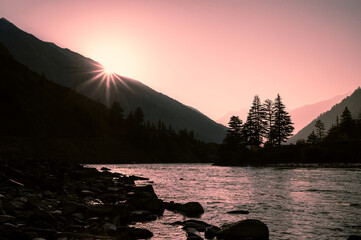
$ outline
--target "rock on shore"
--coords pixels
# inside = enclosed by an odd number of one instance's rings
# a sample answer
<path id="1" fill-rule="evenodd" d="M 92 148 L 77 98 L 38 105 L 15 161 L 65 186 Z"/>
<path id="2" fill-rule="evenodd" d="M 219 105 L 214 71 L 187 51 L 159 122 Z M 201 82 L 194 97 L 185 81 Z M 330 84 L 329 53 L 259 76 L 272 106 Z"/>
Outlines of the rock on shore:
<path id="1" fill-rule="evenodd" d="M 217 239 L 228 240 L 238 240 L 247 239 L 268 240 L 269 238 L 269 231 L 267 226 L 262 222 L 258 220 L 251 219 L 248 219 L 234 223 L 229 226 L 224 228 L 220 231 L 216 233 Z"/>

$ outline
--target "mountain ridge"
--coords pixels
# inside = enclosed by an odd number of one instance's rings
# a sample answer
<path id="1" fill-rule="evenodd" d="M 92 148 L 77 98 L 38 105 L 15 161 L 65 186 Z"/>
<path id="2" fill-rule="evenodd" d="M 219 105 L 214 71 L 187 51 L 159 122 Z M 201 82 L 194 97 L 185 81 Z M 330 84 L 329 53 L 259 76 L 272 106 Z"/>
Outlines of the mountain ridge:
<path id="1" fill-rule="evenodd" d="M 300 139 L 307 140 L 308 135 L 315 129 L 314 124 L 319 118 L 325 125 L 326 132 L 332 125 L 332 124 L 336 124 L 336 118 L 341 116 L 341 115 L 346 106 L 355 118 L 361 113 L 361 89 L 359 86 L 352 94 L 346 97 L 340 102 L 335 104 L 327 111 L 321 113 L 308 124 L 303 128 L 296 134 L 287 141 L 287 143 L 296 143 Z"/>
<path id="2" fill-rule="evenodd" d="M 296 134 L 316 117 L 321 113 L 326 111 L 332 107 L 335 104 L 352 93 L 353 92 L 349 92 L 345 94 L 341 94 L 328 99 L 323 100 L 312 104 L 308 104 L 291 110 L 289 112 L 291 116 L 292 121 L 294 122 L 294 126 L 295 128 L 294 133 Z"/>
<path id="3" fill-rule="evenodd" d="M 84 95 L 110 106 L 113 101 L 118 101 L 127 114 L 128 113 L 138 107 L 141 107 L 145 115 L 146 120 L 155 123 L 161 120 L 175 129 L 178 130 L 186 129 L 194 131 L 195 137 L 208 142 L 215 142 L 220 143 L 224 138 L 226 128 L 220 124 L 215 122 L 199 111 L 163 94 L 136 80 L 117 75 L 112 76 L 117 80 L 108 82 L 111 87 L 107 88 L 106 83 L 98 75 L 102 67 L 99 63 L 78 53 L 72 51 L 67 48 L 62 48 L 53 43 L 46 42 L 39 39 L 35 36 L 25 32 L 3 17 L 0 21 L 0 41 L 6 46 L 17 61 L 28 66 L 32 70 L 40 74 L 44 74 L 50 80 L 75 90 Z"/>
<path id="4" fill-rule="evenodd" d="M 22 154 L 56 160 L 62 160 L 85 163 L 121 163 L 142 162 L 146 163 L 157 162 L 201 162 L 210 161 L 214 148 L 214 144 L 206 144 L 193 138 L 193 133 L 184 131 L 177 133 L 163 125 L 159 126 L 147 125 L 139 115 L 134 114 L 130 117 L 124 118 L 119 108 L 115 107 L 109 108 L 103 104 L 78 93 L 71 89 L 50 81 L 43 76 L 31 70 L 27 66 L 16 61 L 1 42 L 0 45 L 0 154 Z"/>

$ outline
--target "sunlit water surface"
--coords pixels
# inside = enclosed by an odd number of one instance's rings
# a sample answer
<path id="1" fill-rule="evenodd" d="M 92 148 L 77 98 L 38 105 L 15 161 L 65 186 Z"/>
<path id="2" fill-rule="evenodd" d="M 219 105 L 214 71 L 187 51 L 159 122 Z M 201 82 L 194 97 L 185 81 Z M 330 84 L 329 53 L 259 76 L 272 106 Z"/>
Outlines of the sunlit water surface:
<path id="1" fill-rule="evenodd" d="M 130 165 L 104 165 L 115 172 L 130 175 L 135 175 L 149 178 L 159 198 L 168 201 L 183 203 L 194 201 L 200 202 L 206 211 L 199 220 L 218 226 L 244 219 L 258 219 L 262 221 L 270 228 L 270 239 L 345 239 L 352 234 L 361 234 L 361 169 L 319 168 L 301 169 L 218 167 L 207 164 L 128 164 Z M 154 233 L 153 239 L 186 239 L 185 232 L 179 228 L 169 224 L 186 218 L 180 215 L 166 210 L 163 216 L 156 221 L 145 223 L 138 223 L 134 226 L 147 228 Z M 232 210 L 246 210 L 251 212 L 247 215 L 233 215 L 226 213 Z M 96 165 L 99 170 L 103 165 Z"/>

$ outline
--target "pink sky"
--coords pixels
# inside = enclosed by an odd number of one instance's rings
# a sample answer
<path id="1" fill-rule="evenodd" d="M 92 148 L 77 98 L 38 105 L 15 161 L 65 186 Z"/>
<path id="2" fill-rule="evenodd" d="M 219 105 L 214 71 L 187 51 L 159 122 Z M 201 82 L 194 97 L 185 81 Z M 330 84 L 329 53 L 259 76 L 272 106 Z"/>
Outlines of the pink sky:
<path id="1" fill-rule="evenodd" d="M 19 0 L 0 0 L 0 17 L 4 17 L 19 27 L 43 40 L 53 42 L 60 46 L 65 47 L 98 61 L 118 74 L 135 79 L 183 103 L 194 107 L 215 120 L 221 117 L 230 110 L 249 108 L 256 93 L 264 100 L 268 98 L 274 99 L 279 92 L 287 107 L 291 109 L 323 100 L 356 89 L 361 83 L 361 1 L 353 0 L 276 1 L 270 0 L 259 1 L 223 0 L 130 0 L 126 1 L 74 0 L 49 1 L 37 0 L 27 1 Z"/>

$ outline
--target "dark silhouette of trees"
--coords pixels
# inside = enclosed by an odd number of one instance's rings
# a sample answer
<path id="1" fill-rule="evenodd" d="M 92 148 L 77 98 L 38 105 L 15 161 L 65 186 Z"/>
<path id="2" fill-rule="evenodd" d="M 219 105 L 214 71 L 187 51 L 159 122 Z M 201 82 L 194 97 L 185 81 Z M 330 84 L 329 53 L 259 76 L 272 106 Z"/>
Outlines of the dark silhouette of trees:
<path id="1" fill-rule="evenodd" d="M 315 122 L 315 130 L 311 132 L 306 141 L 302 139 L 298 140 L 296 145 L 292 144 L 279 146 L 291 135 L 293 128 L 291 118 L 286 111 L 279 94 L 274 101 L 266 100 L 263 105 L 261 110 L 259 110 L 259 97 L 256 95 L 248 115 L 246 123 L 242 125 L 242 121 L 238 117 L 232 116 L 229 123 L 229 128 L 223 143 L 219 148 L 219 158 L 215 165 L 257 166 L 281 163 L 298 163 L 302 164 L 317 163 L 329 165 L 333 166 L 338 164 L 359 163 L 361 154 L 360 148 L 361 138 L 361 108 L 358 114 L 352 115 L 347 106 L 344 110 L 340 118 L 336 117 L 336 123 L 326 132 L 324 123 L 319 119 Z M 262 144 L 256 145 L 257 135 L 253 133 L 260 133 L 259 123 L 264 123 L 263 138 L 267 140 L 263 147 L 256 147 Z M 242 137 L 246 140 L 244 144 L 237 144 Z M 240 128 L 243 135 L 239 134 Z M 258 138 L 260 143 L 263 139 Z"/>
<path id="2" fill-rule="evenodd" d="M 292 136 L 292 133 L 294 129 L 293 124 L 289 115 L 285 110 L 285 106 L 282 102 L 282 100 L 279 93 L 274 101 L 274 123 L 272 127 L 272 136 L 274 140 L 274 143 L 278 146 L 280 146 L 282 142 L 285 142 L 288 138 Z"/>
<path id="3" fill-rule="evenodd" d="M 316 132 L 318 139 L 318 140 L 320 143 L 323 139 L 325 135 L 325 126 L 323 122 L 319 119 L 318 119 L 315 124 Z"/>
<path id="4" fill-rule="evenodd" d="M 249 146 L 252 149 L 260 147 L 266 139 L 264 146 L 274 147 L 275 146 L 279 146 L 289 138 L 292 134 L 293 129 L 291 118 L 285 110 L 285 106 L 282 102 L 279 93 L 274 101 L 268 99 L 262 104 L 258 95 L 255 96 L 248 114 L 246 122 L 242 125 L 242 120 L 235 116 L 232 116 L 229 123 L 229 128 L 225 139 L 224 140 L 224 144 L 229 146 L 233 150 L 242 143 Z"/>
<path id="5" fill-rule="evenodd" d="M 109 110 L 109 125 L 112 131 L 112 134 L 115 135 L 119 135 L 123 126 L 124 122 L 124 117 L 123 110 L 120 105 L 117 101 L 114 101 L 110 109 Z"/>
<path id="6" fill-rule="evenodd" d="M 345 140 L 348 139 L 353 139 L 355 134 L 356 126 L 356 124 L 353 118 L 352 117 L 351 113 L 348 108 L 346 106 L 340 118 L 340 127 L 343 133 L 343 137 Z"/>
<path id="7" fill-rule="evenodd" d="M 244 140 L 243 136 L 242 127 L 242 120 L 240 120 L 238 116 L 232 116 L 230 119 L 229 124 L 228 122 L 229 127 L 226 133 L 226 136 L 224 140 L 224 144 L 227 145 L 230 150 L 237 150 L 240 145 L 243 141 Z"/>
<path id="8" fill-rule="evenodd" d="M 123 120 L 124 118 L 124 112 L 119 103 L 120 102 L 114 101 L 110 109 L 110 114 L 114 116 L 113 117 L 117 119 L 118 120 Z"/>
<path id="9" fill-rule="evenodd" d="M 243 129 L 243 133 L 246 140 L 246 143 L 251 146 L 252 150 L 255 147 L 259 147 L 263 142 L 263 137 L 265 132 L 266 124 L 264 113 L 260 99 L 257 94 L 254 98 L 253 102 L 248 114 L 246 123 L 245 124 Z"/>
<path id="10" fill-rule="evenodd" d="M 312 131 L 310 135 L 309 135 L 307 139 L 307 143 L 314 144 L 317 142 L 318 142 L 318 138 L 314 131 Z"/>
<path id="11" fill-rule="evenodd" d="M 315 124 L 317 140 L 316 142 L 336 142 L 354 140 L 361 138 L 361 121 L 358 119 L 353 119 L 352 115 L 347 106 L 345 108 L 340 118 L 336 117 L 336 124 L 331 126 L 328 130 L 326 135 L 325 127 L 321 120 L 317 120 Z M 312 132 L 309 137 L 313 138 Z M 312 143 L 316 143 L 312 141 L 307 142 Z"/>

